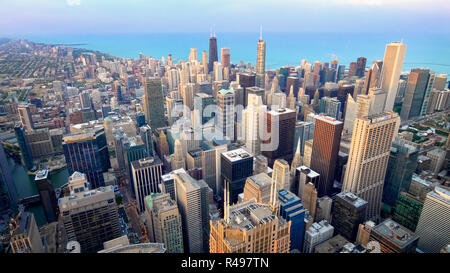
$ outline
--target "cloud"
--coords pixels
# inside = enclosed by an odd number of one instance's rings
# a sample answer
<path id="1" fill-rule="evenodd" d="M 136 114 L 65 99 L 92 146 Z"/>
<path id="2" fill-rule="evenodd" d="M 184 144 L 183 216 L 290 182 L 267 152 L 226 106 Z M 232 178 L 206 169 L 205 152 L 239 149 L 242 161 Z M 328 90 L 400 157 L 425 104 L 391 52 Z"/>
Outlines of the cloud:
<path id="1" fill-rule="evenodd" d="M 81 0 L 66 0 L 67 4 L 67 5 L 72 6 L 79 6 L 81 4 Z"/>

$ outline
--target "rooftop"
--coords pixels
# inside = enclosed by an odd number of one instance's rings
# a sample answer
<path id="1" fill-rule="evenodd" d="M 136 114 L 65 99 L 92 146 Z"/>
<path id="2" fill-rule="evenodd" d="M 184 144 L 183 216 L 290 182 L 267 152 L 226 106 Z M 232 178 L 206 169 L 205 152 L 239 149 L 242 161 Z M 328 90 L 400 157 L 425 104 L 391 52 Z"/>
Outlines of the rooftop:
<path id="1" fill-rule="evenodd" d="M 252 154 L 241 148 L 222 153 L 222 157 L 223 156 L 230 161 L 233 162 L 252 157 Z"/>
<path id="2" fill-rule="evenodd" d="M 311 178 L 314 178 L 319 176 L 319 174 L 311 169 L 305 166 L 301 166 L 296 169 L 298 170 L 304 174 Z"/>
<path id="3" fill-rule="evenodd" d="M 42 169 L 37 172 L 35 177 L 35 181 L 47 179 L 48 175 L 48 169 Z"/>
<path id="4" fill-rule="evenodd" d="M 340 192 L 342 193 L 337 194 L 337 196 L 348 203 L 352 204 L 355 207 L 360 207 L 364 206 L 368 204 L 368 202 L 359 197 L 352 193 L 347 191 Z"/>
<path id="5" fill-rule="evenodd" d="M 248 177 L 247 179 L 252 181 L 253 182 L 261 188 L 268 186 L 269 186 L 272 184 L 272 180 L 270 176 L 265 173 L 259 173 L 259 174 Z"/>
<path id="6" fill-rule="evenodd" d="M 414 233 L 390 219 L 388 219 L 371 229 L 389 240 L 399 246 L 402 247 L 407 245 L 418 238 Z"/>

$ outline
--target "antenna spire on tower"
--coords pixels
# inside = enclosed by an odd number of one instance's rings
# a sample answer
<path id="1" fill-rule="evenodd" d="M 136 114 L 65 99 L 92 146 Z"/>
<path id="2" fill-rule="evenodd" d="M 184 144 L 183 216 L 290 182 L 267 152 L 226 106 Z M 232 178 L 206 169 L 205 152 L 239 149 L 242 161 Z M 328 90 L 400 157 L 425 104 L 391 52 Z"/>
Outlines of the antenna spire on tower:
<path id="1" fill-rule="evenodd" d="M 210 26 L 210 37 L 212 38 L 213 37 L 212 34 L 213 33 L 212 30 L 212 26 Z"/>
<path id="2" fill-rule="evenodd" d="M 214 36 L 212 37 L 216 37 L 216 33 L 215 26 L 214 24 Z"/>

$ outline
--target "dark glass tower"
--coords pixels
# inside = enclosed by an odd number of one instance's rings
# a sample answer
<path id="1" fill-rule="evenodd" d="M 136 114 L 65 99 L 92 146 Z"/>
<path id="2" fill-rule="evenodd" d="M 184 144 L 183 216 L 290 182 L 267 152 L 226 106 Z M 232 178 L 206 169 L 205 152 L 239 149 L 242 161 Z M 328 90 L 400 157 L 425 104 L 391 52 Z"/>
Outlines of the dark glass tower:
<path id="1" fill-rule="evenodd" d="M 412 143 L 397 138 L 393 143 L 391 149 L 384 183 L 382 200 L 386 210 L 390 214 L 390 209 L 395 206 L 400 193 L 401 192 L 408 192 L 411 182 L 412 176 L 417 166 L 417 160 L 419 153 L 418 148 Z"/>
<path id="2" fill-rule="evenodd" d="M 107 172 L 110 167 L 109 153 L 104 129 L 91 130 L 83 132 L 69 135 L 64 137 L 63 144 L 63 148 L 68 170 L 70 175 L 77 171 L 85 174 L 89 182 L 93 189 L 104 186 L 103 172 Z"/>
<path id="3" fill-rule="evenodd" d="M 214 32 L 214 35 L 211 35 L 209 42 L 209 57 L 208 68 L 208 72 L 209 72 L 213 71 L 214 62 L 218 61 L 218 60 L 217 41 Z"/>
<path id="4" fill-rule="evenodd" d="M 25 131 L 23 126 L 21 125 L 16 125 L 15 128 L 15 132 L 16 136 L 20 149 L 21 153 L 22 161 L 27 170 L 33 170 L 36 168 L 33 163 L 33 159 L 30 146 L 29 146 Z"/>
<path id="5" fill-rule="evenodd" d="M 221 186 L 219 190 L 221 196 L 223 197 L 225 181 L 230 183 L 230 205 L 238 201 L 238 195 L 243 192 L 243 191 L 247 177 L 251 176 L 253 172 L 253 155 L 250 154 L 243 149 L 238 149 L 230 151 L 221 154 Z"/>
<path id="6" fill-rule="evenodd" d="M 36 186 L 39 194 L 46 218 L 47 222 L 49 223 L 57 221 L 57 201 L 55 192 L 53 186 L 51 182 L 48 178 L 48 169 L 44 169 L 37 172 L 35 179 Z"/>
<path id="7" fill-rule="evenodd" d="M 17 208 L 17 191 L 12 177 L 9 168 L 5 152 L 2 145 L 0 145 L 0 216 L 2 215 L 9 209 L 14 212 Z"/>

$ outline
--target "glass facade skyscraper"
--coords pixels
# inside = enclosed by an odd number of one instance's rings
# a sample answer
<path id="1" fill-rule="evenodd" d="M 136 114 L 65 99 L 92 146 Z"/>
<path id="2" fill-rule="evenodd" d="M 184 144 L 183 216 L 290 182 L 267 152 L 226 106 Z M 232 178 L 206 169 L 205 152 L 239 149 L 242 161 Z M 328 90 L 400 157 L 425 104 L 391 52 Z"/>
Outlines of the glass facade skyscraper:
<path id="1" fill-rule="evenodd" d="M 105 133 L 103 128 L 101 129 L 92 129 L 84 132 L 67 135 L 63 139 L 63 149 L 67 164 L 67 167 L 70 175 L 77 171 L 85 174 L 89 182 L 93 189 L 106 185 L 104 183 L 103 172 L 107 172 L 111 166 L 110 164 L 109 155 Z"/>

